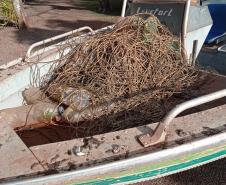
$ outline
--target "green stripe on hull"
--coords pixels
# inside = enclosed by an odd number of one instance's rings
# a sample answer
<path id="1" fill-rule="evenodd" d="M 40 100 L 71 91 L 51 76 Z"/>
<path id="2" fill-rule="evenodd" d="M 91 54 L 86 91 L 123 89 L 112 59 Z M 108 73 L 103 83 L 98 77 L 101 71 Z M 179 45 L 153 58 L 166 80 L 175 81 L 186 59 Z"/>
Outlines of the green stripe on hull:
<path id="1" fill-rule="evenodd" d="M 101 185 L 114 184 L 130 182 L 153 178 L 157 176 L 161 176 L 176 172 L 178 172 L 189 168 L 192 167 L 203 164 L 203 163 L 207 163 L 215 159 L 226 157 L 226 150 L 223 146 L 222 150 L 208 155 L 194 159 L 194 158 L 188 161 L 182 162 L 182 161 L 178 163 L 178 159 L 176 164 L 169 166 L 165 163 L 165 165 L 158 169 L 153 169 L 153 165 L 145 167 L 145 171 L 141 171 L 141 169 L 139 169 L 140 172 L 134 174 L 131 173 L 127 175 L 122 175 L 117 177 L 111 178 L 113 177 L 105 177 L 105 179 L 94 180 L 88 181 L 81 183 L 75 183 L 78 185 Z M 173 161 L 176 162 L 176 160 Z"/>

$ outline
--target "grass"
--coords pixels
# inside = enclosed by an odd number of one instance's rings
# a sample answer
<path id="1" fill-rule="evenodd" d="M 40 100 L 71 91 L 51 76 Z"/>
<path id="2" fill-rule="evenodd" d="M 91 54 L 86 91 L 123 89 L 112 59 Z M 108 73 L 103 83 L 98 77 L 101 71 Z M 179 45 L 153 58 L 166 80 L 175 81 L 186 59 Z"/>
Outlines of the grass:
<path id="1" fill-rule="evenodd" d="M 9 23 L 13 23 L 16 24 L 17 22 L 17 17 L 15 13 L 13 5 L 11 0 L 1 0 L 0 3 L 0 26 L 5 26 Z"/>

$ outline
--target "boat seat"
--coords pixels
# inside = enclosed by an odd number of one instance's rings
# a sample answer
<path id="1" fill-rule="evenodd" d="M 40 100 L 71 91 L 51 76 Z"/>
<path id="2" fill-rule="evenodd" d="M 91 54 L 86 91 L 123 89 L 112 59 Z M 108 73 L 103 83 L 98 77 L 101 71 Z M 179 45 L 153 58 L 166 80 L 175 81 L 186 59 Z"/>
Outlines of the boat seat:
<path id="1" fill-rule="evenodd" d="M 208 4 L 208 6 L 211 16 L 213 20 L 213 25 L 208 35 L 206 41 L 205 39 L 205 44 L 218 44 L 218 43 L 223 41 L 226 40 L 226 26 L 225 22 L 226 16 L 226 4 Z"/>

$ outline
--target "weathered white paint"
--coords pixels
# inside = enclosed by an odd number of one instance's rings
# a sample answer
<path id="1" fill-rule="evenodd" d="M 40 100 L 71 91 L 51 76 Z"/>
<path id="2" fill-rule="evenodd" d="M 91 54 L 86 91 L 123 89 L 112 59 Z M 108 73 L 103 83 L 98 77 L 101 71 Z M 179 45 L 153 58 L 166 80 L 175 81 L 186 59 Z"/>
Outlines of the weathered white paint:
<path id="1" fill-rule="evenodd" d="M 18 64 L 22 62 L 23 59 L 21 58 L 17 58 L 19 59 L 16 59 L 7 63 L 0 66 L 0 70 L 4 70 L 8 68 Z"/>
<path id="2" fill-rule="evenodd" d="M 1 88 L 0 95 L 0 109 L 10 108 L 15 107 L 22 105 L 23 99 L 21 93 L 24 89 L 30 85 L 31 85 L 31 74 L 33 70 L 37 67 L 40 71 L 40 77 L 46 74 L 48 71 L 52 63 L 52 62 L 49 61 L 54 61 L 58 59 L 60 55 L 59 55 L 58 51 L 47 57 L 42 59 L 37 65 L 34 65 L 30 67 L 29 66 L 22 70 L 16 73 L 11 76 L 0 82 L 0 90 Z M 64 52 L 68 52 L 68 49 L 67 51 Z"/>
<path id="3" fill-rule="evenodd" d="M 185 43 L 185 48 L 187 52 L 188 58 L 189 56 L 189 59 L 192 54 L 193 48 L 193 44 L 194 40 L 198 40 L 198 44 L 197 51 L 195 58 L 197 57 L 202 47 L 209 32 L 212 26 L 213 25 L 208 25 L 210 26 L 203 27 L 197 30 L 190 32 L 187 33 L 185 37 L 186 42 Z"/>

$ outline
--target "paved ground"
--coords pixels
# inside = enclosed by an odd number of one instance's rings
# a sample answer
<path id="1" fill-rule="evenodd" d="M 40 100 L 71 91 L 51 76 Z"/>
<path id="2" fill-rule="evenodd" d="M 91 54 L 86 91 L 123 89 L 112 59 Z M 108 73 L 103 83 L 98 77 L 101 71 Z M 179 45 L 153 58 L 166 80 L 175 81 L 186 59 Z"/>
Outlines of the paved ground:
<path id="1" fill-rule="evenodd" d="M 7 62 L 24 55 L 30 45 L 38 41 L 60 34 L 80 27 L 89 25 L 91 28 L 95 29 L 103 27 L 113 23 L 117 18 L 117 16 L 105 15 L 97 13 L 97 1 L 89 0 L 27 0 L 25 8 L 27 14 L 29 18 L 29 22 L 30 28 L 26 30 L 19 30 L 16 28 L 11 27 L 0 29 L 0 64 Z M 114 12 L 115 15 L 118 12 Z"/>
<path id="2" fill-rule="evenodd" d="M 88 25 L 95 29 L 111 24 L 117 20 L 117 16 L 104 15 L 96 13 L 96 5 L 94 0 L 27 0 L 26 9 L 29 19 L 30 28 L 27 30 L 19 30 L 15 28 L 8 28 L 0 29 L 0 64 L 5 63 L 24 55 L 29 46 L 33 43 L 58 34 L 84 26 Z M 222 185 L 226 184 L 226 158 L 205 166 L 167 177 L 139 184 L 152 185 Z M 118 15 L 116 11 L 114 15 Z"/>

